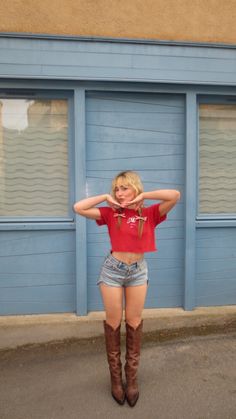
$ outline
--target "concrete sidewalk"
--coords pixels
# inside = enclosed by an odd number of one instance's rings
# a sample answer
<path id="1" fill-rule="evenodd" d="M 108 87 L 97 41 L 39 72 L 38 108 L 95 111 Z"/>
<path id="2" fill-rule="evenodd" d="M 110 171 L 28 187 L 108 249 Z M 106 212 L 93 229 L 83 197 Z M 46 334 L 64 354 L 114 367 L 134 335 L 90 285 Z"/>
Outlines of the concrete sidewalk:
<path id="1" fill-rule="evenodd" d="M 16 348 L 20 346 L 29 345 L 42 344 L 67 340 L 91 339 L 97 339 L 103 335 L 103 326 L 102 321 L 105 317 L 104 312 L 93 312 L 83 317 L 79 317 L 74 314 L 30 315 L 20 316 L 6 316 L 0 317 L 0 350 Z M 198 308 L 192 311 L 185 311 L 181 308 L 167 309 L 145 309 L 143 313 L 144 325 L 144 338 L 152 340 L 165 340 L 183 336 L 198 335 L 232 331 L 236 331 L 236 305 L 233 306 Z M 122 324 L 122 330 L 124 333 L 124 324 Z"/>

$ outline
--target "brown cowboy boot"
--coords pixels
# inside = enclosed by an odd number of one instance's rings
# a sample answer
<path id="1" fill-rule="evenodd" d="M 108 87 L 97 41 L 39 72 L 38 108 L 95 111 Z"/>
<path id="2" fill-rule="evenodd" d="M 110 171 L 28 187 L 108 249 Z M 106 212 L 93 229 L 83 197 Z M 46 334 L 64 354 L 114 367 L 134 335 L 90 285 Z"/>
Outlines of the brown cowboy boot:
<path id="1" fill-rule="evenodd" d="M 127 386 L 126 387 L 126 397 L 128 404 L 132 407 L 135 405 L 139 397 L 138 383 L 137 378 L 138 372 L 138 368 L 140 356 L 141 341 L 143 321 L 142 320 L 138 327 L 135 329 L 126 322 L 126 362 L 125 366 L 126 382 Z"/>
<path id="2" fill-rule="evenodd" d="M 111 381 L 111 392 L 113 397 L 119 405 L 123 405 L 125 401 L 125 393 L 122 382 L 122 366 L 120 358 L 121 351 L 120 350 L 120 330 L 121 324 L 114 330 L 105 320 L 104 322 L 105 339 L 106 345 L 107 357 L 110 371 Z"/>

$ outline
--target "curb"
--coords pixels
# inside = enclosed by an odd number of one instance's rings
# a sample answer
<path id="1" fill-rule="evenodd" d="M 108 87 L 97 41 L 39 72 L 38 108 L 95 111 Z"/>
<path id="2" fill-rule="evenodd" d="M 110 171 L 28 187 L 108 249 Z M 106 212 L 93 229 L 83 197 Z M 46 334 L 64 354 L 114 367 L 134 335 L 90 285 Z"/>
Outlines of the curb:
<path id="1" fill-rule="evenodd" d="M 91 340 L 100 340 L 103 336 L 103 320 L 106 318 L 104 312 L 94 312 L 87 315 L 88 316 L 79 317 L 72 313 L 65 314 L 13 316 L 0 317 L 0 351 L 3 351 L 38 345 L 59 344 Z M 215 333 L 227 333 L 236 332 L 236 306 L 228 306 L 224 307 L 198 308 L 192 311 L 185 311 L 181 308 L 171 309 L 147 309 L 143 311 L 144 327 L 144 342 L 161 342 L 173 339 L 183 338 L 191 336 L 198 336 L 207 335 Z M 123 321 L 121 330 L 123 335 L 125 330 Z"/>

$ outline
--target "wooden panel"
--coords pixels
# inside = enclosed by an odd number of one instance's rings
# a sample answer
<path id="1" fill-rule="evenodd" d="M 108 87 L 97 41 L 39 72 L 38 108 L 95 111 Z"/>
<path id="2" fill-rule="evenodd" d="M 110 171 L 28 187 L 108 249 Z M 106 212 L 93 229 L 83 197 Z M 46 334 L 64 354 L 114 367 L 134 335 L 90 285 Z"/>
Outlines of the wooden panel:
<path id="1" fill-rule="evenodd" d="M 74 113 L 75 135 L 75 202 L 85 197 L 86 179 L 86 163 L 85 159 L 86 149 L 85 120 L 85 92 L 83 89 L 77 88 L 74 93 L 74 106 L 78 111 Z M 75 217 L 76 227 L 76 313 L 79 315 L 87 315 L 87 249 L 86 242 L 87 238 L 86 227 L 86 218 L 80 216 L 76 213 Z"/>
<path id="2" fill-rule="evenodd" d="M 197 266 L 196 289 L 197 306 L 204 306 L 225 305 L 236 304 L 236 228 L 207 228 L 197 230 Z"/>
<path id="3" fill-rule="evenodd" d="M 168 221 L 157 228 L 157 240 L 158 252 L 148 253 L 147 258 L 149 266 L 150 283 L 146 307 L 174 307 L 183 305 L 184 253 L 184 142 L 184 98 L 180 96 L 168 95 L 117 93 L 99 93 L 95 92 L 88 95 L 86 103 L 87 163 L 87 194 L 92 195 L 106 192 L 110 190 L 111 180 L 118 171 L 130 169 L 140 172 L 146 190 L 157 188 L 177 188 L 181 190 L 183 197 L 181 203 L 169 214 Z M 109 239 L 106 232 L 106 227 L 98 227 L 95 222 L 87 220 L 88 283 L 88 310 L 102 310 L 101 300 L 96 283 L 102 262 L 110 248 Z"/>
<path id="4" fill-rule="evenodd" d="M 52 79 L 56 78 L 71 79 L 146 81 L 152 82 L 159 81 L 163 82 L 200 83 L 235 85 L 236 81 L 235 65 L 236 61 L 236 49 L 231 49 L 203 47 L 156 45 L 146 45 L 105 42 L 88 42 L 50 39 L 32 39 L 28 38 L 22 39 L 0 37 L 0 76 L 7 77 L 11 76 L 23 78 L 27 77 Z"/>
<path id="5" fill-rule="evenodd" d="M 10 231 L 1 233 L 0 242 L 0 315 L 44 313 L 75 311 L 75 255 L 74 232 L 62 231 L 42 231 L 16 232 Z"/>
<path id="6" fill-rule="evenodd" d="M 197 187 L 196 183 L 197 175 L 197 167 L 196 156 L 198 152 L 196 139 L 197 127 L 197 99 L 196 94 L 192 92 L 188 92 L 186 96 L 186 148 L 185 171 L 186 180 L 185 221 L 185 264 L 184 307 L 187 310 L 192 310 L 195 306 L 195 280 L 196 276 L 195 267 L 196 258 L 195 254 L 196 246 L 196 226 L 195 222 L 196 218 L 196 205 Z"/>

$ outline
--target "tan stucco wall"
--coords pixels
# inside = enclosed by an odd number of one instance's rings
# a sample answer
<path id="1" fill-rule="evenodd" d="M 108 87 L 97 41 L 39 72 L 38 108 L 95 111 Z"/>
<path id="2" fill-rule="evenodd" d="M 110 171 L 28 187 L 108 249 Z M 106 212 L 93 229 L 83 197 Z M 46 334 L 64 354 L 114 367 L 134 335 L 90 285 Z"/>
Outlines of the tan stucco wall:
<path id="1" fill-rule="evenodd" d="M 127 38 L 138 38 L 185 41 L 226 43 L 236 44 L 236 0 L 0 0 L 0 32 L 14 32 L 92 36 Z"/>

